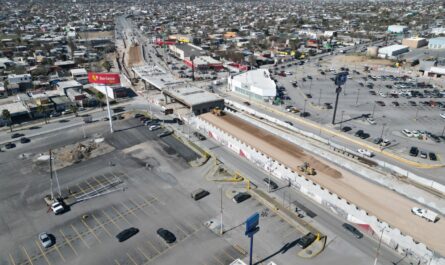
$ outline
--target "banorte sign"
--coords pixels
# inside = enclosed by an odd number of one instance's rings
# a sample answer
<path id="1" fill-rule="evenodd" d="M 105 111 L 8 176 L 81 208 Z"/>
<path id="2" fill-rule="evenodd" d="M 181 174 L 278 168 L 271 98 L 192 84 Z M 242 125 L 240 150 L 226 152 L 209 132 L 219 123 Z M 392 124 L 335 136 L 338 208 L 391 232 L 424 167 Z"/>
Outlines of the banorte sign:
<path id="1" fill-rule="evenodd" d="M 104 84 L 120 84 L 120 77 L 118 73 L 99 73 L 89 72 L 88 75 L 88 79 L 89 83 Z"/>

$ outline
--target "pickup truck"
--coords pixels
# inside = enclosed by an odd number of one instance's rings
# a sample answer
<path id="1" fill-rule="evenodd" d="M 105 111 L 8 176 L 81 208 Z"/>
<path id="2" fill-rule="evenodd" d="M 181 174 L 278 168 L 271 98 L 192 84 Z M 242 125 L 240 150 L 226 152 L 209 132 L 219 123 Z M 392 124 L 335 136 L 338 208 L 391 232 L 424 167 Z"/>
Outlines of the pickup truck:
<path id="1" fill-rule="evenodd" d="M 438 214 L 430 210 L 426 209 L 419 208 L 417 207 L 413 207 L 411 210 L 412 213 L 418 216 L 426 219 L 427 221 L 432 222 L 436 222 L 440 219 L 439 218 Z"/>
<path id="2" fill-rule="evenodd" d="M 63 203 L 59 201 L 54 202 L 51 206 L 51 208 L 55 215 L 61 214 L 62 213 L 66 211 L 65 207 Z"/>

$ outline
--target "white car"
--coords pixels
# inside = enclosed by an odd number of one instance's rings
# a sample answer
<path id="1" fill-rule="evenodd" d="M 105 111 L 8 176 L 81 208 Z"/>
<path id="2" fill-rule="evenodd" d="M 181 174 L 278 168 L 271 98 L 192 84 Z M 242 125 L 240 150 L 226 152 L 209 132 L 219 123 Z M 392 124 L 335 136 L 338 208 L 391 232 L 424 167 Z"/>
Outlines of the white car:
<path id="1" fill-rule="evenodd" d="M 369 124 L 374 125 L 376 124 L 376 121 L 371 117 L 370 117 L 366 119 Z"/>
<path id="2" fill-rule="evenodd" d="M 381 97 L 386 98 L 387 96 L 385 93 L 381 92 L 379 92 L 379 94 Z"/>
<path id="3" fill-rule="evenodd" d="M 383 139 L 383 141 L 379 144 L 384 147 L 385 147 L 391 144 L 391 141 L 387 139 Z"/>
<path id="4" fill-rule="evenodd" d="M 415 131 L 412 131 L 412 135 L 416 138 L 420 137 L 421 133 L 417 130 L 413 130 Z"/>
<path id="5" fill-rule="evenodd" d="M 440 116 L 441 117 L 445 119 L 445 113 L 441 113 Z"/>
<path id="6" fill-rule="evenodd" d="M 358 149 L 357 152 L 362 155 L 369 156 L 367 157 L 372 157 L 374 154 L 370 151 L 366 149 Z"/>
<path id="7" fill-rule="evenodd" d="M 154 131 L 160 129 L 161 128 L 160 125 L 151 125 L 149 128 L 150 131 Z"/>
<path id="8" fill-rule="evenodd" d="M 413 133 L 409 130 L 407 129 L 403 129 L 402 132 L 406 137 L 413 137 Z"/>
<path id="9" fill-rule="evenodd" d="M 61 213 L 65 211 L 65 209 L 64 205 L 60 202 L 54 202 L 51 206 L 52 211 L 53 211 L 55 215 L 56 213 L 56 215 Z"/>
<path id="10" fill-rule="evenodd" d="M 52 239 L 46 232 L 43 232 L 38 235 L 39 241 L 44 248 L 48 248 L 54 244 L 52 243 L 54 243 Z"/>

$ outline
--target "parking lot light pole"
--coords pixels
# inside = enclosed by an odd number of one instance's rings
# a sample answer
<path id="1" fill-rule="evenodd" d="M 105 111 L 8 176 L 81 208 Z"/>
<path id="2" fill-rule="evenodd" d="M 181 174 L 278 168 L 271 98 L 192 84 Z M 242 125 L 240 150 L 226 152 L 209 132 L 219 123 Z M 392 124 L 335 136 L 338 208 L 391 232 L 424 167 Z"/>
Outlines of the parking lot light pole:
<path id="1" fill-rule="evenodd" d="M 383 139 L 382 136 L 383 138 L 384 129 L 386 125 L 386 123 L 383 123 L 382 128 L 382 129 L 381 133 L 380 138 Z"/>
<path id="2" fill-rule="evenodd" d="M 358 89 L 356 101 L 355 105 L 358 105 L 359 96 L 360 92 L 360 86 Z"/>
<path id="3" fill-rule="evenodd" d="M 305 113 L 306 103 L 307 103 L 307 99 L 305 99 L 304 102 L 303 113 Z"/>
<path id="4" fill-rule="evenodd" d="M 376 108 L 376 104 L 375 102 L 373 106 L 372 115 L 371 114 L 372 118 L 374 118 L 375 108 Z"/>

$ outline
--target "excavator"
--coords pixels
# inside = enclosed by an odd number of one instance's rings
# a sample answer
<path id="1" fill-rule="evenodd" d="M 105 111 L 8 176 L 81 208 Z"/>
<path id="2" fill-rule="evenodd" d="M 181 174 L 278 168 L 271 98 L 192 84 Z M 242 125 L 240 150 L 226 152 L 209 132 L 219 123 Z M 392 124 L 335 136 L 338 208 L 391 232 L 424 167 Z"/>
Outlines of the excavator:
<path id="1" fill-rule="evenodd" d="M 300 171 L 301 171 L 306 174 L 309 175 L 316 175 L 316 172 L 314 168 L 309 166 L 309 163 L 308 162 L 304 162 L 304 164 L 300 166 L 299 167 Z"/>

